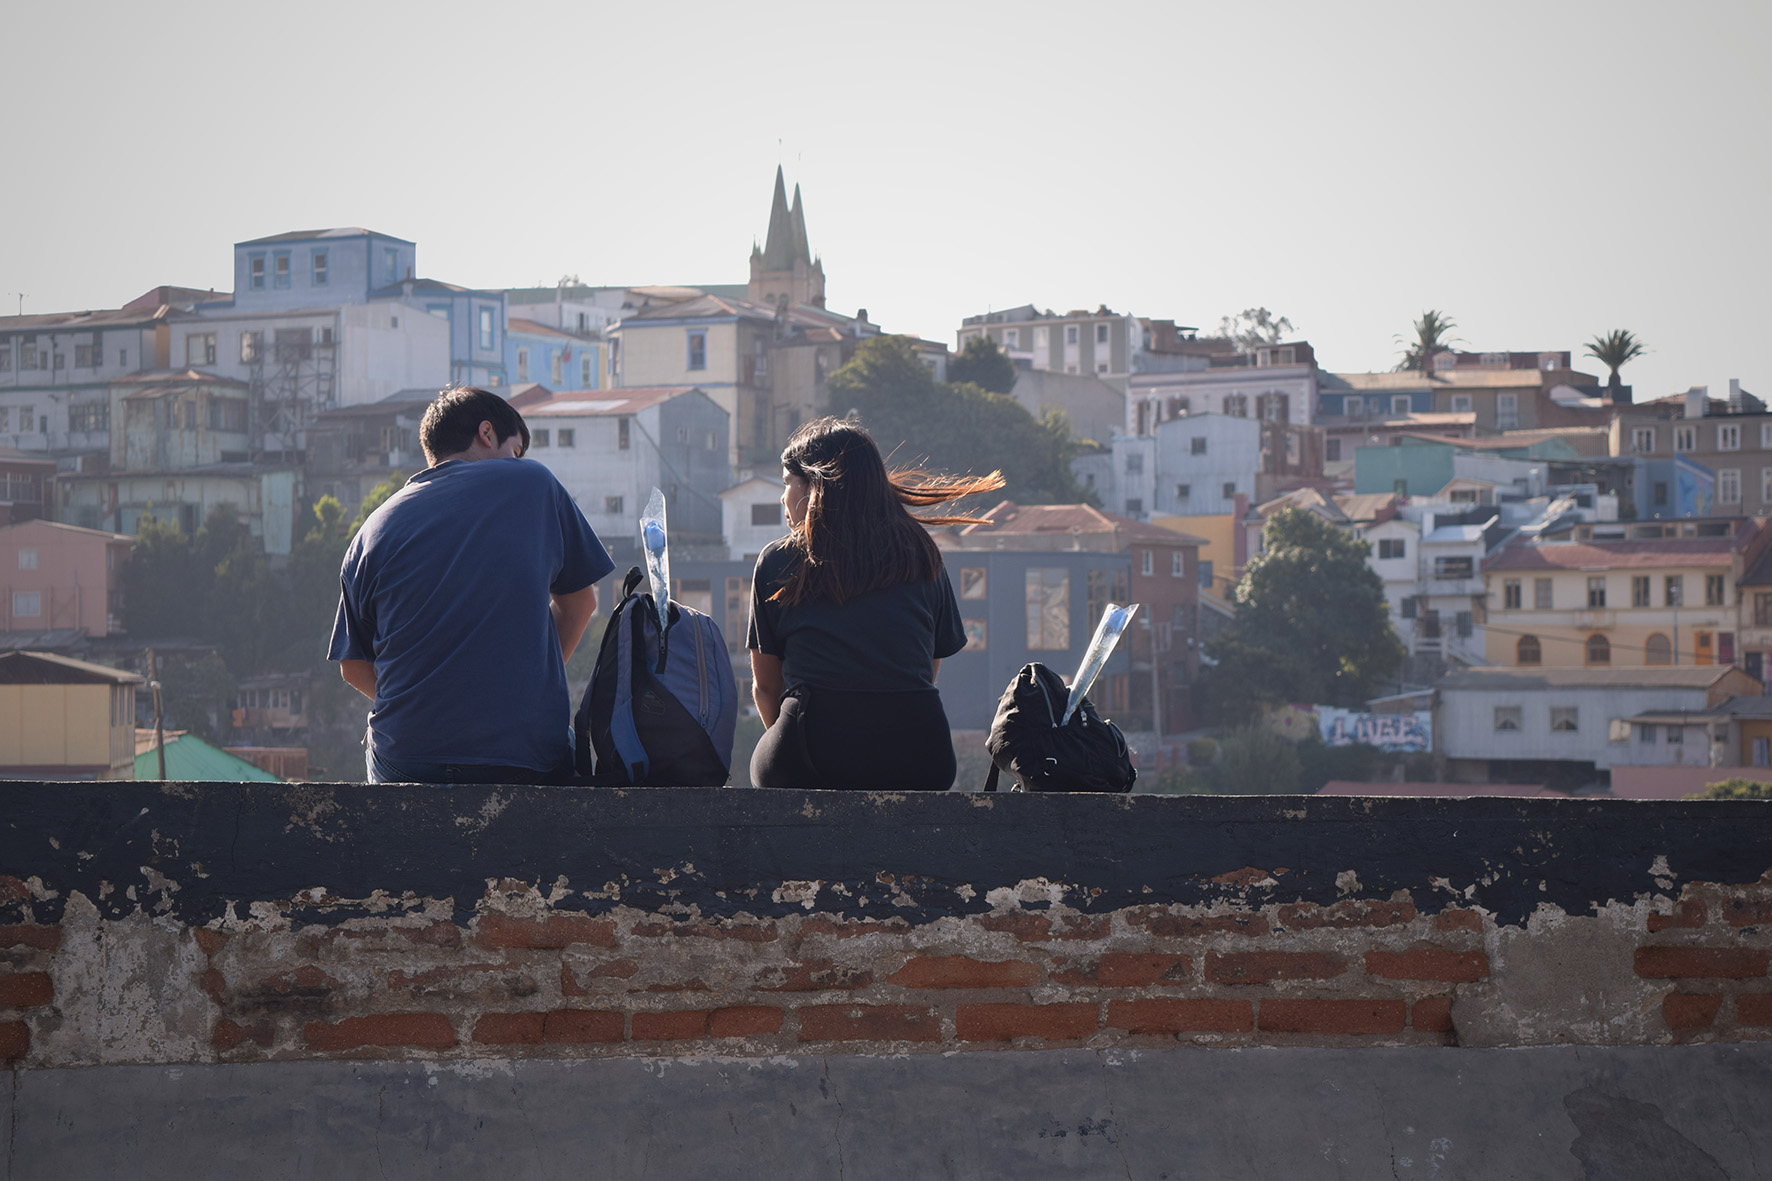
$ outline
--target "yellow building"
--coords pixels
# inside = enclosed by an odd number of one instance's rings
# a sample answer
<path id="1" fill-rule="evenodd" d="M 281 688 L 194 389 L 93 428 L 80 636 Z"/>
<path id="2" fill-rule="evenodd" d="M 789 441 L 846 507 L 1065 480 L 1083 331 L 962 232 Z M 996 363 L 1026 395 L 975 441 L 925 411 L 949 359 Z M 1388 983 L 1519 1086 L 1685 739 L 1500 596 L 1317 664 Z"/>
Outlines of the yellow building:
<path id="1" fill-rule="evenodd" d="M 0 655 L 0 779 L 133 780 L 135 763 L 135 692 L 142 679 L 137 675 L 62 656 L 37 652 L 16 652 Z"/>
<path id="2" fill-rule="evenodd" d="M 1754 519 L 1581 523 L 1536 537 L 1519 538 L 1491 555 L 1482 565 L 1486 592 L 1485 651 L 1490 666 L 1622 667 L 1737 664 L 1743 655 L 1738 644 L 1739 598 L 1737 583 L 1772 538 Z"/>

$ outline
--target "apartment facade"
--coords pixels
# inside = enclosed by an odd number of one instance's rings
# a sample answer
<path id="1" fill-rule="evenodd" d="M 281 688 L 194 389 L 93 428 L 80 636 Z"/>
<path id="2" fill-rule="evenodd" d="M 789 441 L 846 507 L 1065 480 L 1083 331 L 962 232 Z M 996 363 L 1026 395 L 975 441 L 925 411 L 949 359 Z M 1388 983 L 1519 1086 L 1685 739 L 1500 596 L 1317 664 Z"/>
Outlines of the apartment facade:
<path id="1" fill-rule="evenodd" d="M 1031 305 L 966 317 L 957 333 L 957 351 L 963 351 L 970 339 L 989 338 L 1015 362 L 1033 369 L 1094 376 L 1124 393 L 1142 347 L 1142 327 L 1137 317 L 1113 312 L 1103 304 L 1094 312 L 1075 310 L 1060 314 Z"/>
<path id="2" fill-rule="evenodd" d="M 1127 380 L 1126 432 L 1133 434 L 1153 433 L 1161 423 L 1186 415 L 1204 413 L 1306 425 L 1314 421 L 1317 409 L 1319 373 L 1308 341 L 1257 346 L 1244 350 L 1216 350 L 1205 355 L 1162 357 L 1161 371 L 1137 373 Z"/>
<path id="3" fill-rule="evenodd" d="M 1615 416 L 1610 427 L 1610 451 L 1614 456 L 1637 458 L 1646 468 L 1636 490 L 1639 518 L 1698 515 L 1745 516 L 1772 514 L 1772 417 L 1756 399 L 1742 396 L 1737 382 L 1728 403 L 1712 401 L 1701 387 L 1686 396 Z"/>

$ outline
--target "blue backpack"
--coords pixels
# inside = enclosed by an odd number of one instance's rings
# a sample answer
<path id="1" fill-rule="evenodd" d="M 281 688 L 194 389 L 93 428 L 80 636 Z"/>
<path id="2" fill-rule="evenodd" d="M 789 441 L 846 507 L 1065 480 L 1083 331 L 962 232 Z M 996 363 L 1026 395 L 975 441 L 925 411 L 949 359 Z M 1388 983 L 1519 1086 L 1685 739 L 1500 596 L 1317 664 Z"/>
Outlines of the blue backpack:
<path id="1" fill-rule="evenodd" d="M 606 626 L 592 677 L 575 716 L 576 768 L 581 777 L 600 786 L 723 786 L 729 777 L 738 701 L 736 682 L 722 632 L 710 617 L 673 600 L 668 602 L 669 625 L 661 636 L 652 593 L 639 591 L 646 579 L 637 565 L 625 577 L 621 598 Z"/>

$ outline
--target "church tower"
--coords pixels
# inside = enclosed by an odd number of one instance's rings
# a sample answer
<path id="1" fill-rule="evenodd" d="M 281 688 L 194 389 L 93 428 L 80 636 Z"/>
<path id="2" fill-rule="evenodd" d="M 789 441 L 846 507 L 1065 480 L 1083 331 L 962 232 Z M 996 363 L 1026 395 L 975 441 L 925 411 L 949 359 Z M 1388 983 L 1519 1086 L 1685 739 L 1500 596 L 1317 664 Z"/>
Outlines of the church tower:
<path id="1" fill-rule="evenodd" d="M 825 281 L 821 259 L 813 258 L 809 248 L 800 189 L 796 183 L 791 208 L 787 200 L 783 171 L 778 165 L 766 243 L 760 248 L 754 244 L 750 262 L 748 299 L 777 308 L 784 300 L 788 306 L 809 305 L 822 308 L 825 303 Z"/>

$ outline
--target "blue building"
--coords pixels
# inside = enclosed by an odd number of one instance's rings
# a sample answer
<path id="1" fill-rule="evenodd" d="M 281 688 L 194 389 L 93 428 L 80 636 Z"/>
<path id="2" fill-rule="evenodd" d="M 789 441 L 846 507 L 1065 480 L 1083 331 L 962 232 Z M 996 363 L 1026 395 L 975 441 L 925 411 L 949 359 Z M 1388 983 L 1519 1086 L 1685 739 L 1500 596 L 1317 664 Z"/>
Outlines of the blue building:
<path id="1" fill-rule="evenodd" d="M 507 381 L 512 385 L 535 382 L 554 390 L 593 390 L 602 388 L 604 344 L 596 335 L 572 333 L 535 321 L 513 316 L 509 321 L 505 337 L 504 364 Z"/>

